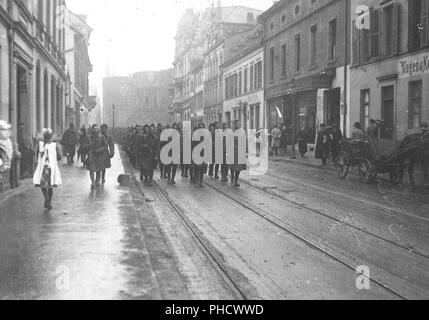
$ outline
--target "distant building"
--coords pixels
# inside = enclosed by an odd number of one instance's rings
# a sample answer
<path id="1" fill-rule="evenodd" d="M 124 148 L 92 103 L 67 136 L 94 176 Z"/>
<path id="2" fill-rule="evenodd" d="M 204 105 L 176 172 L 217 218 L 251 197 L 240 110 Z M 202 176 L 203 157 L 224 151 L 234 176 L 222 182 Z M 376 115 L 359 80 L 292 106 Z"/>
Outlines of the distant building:
<path id="1" fill-rule="evenodd" d="M 234 35 L 253 29 L 257 22 L 257 17 L 262 11 L 241 6 L 222 7 L 219 2 L 217 7 L 208 8 L 199 15 L 190 9 L 186 12 L 178 24 L 176 38 L 176 55 L 174 63 L 175 71 L 173 112 L 175 121 L 191 120 L 195 123 L 204 122 L 222 121 L 222 97 L 223 79 L 220 66 L 224 62 L 225 51 L 230 52 L 234 44 L 226 39 L 231 39 Z M 202 100 L 204 104 L 203 109 L 199 105 Z M 199 80 L 198 85 L 195 85 L 195 79 Z M 201 71 L 201 61 L 204 65 Z"/>
<path id="2" fill-rule="evenodd" d="M 75 124 L 76 128 L 79 128 L 83 125 L 88 126 L 88 111 L 93 107 L 89 95 L 89 73 L 92 72 L 92 66 L 88 52 L 89 40 L 92 30 L 86 23 L 86 16 L 75 14 L 68 9 L 68 22 L 66 26 L 65 39 L 65 47 L 66 67 L 70 80 L 70 91 L 66 100 L 66 122 Z"/>
<path id="3" fill-rule="evenodd" d="M 173 68 L 168 70 L 151 72 L 143 72 L 135 73 L 127 77 L 111 77 L 103 79 L 103 119 L 105 123 L 112 127 L 126 127 L 145 124 L 158 123 L 166 124 L 170 122 L 169 111 L 173 102 L 172 84 L 173 82 Z"/>
<path id="4" fill-rule="evenodd" d="M 240 120 L 244 129 L 256 129 L 265 128 L 264 110 L 265 111 L 263 72 L 264 66 L 263 30 L 256 27 L 248 37 L 242 37 L 239 43 L 239 51 L 225 62 L 221 67 L 223 74 L 223 119 L 230 127 L 233 120 Z"/>

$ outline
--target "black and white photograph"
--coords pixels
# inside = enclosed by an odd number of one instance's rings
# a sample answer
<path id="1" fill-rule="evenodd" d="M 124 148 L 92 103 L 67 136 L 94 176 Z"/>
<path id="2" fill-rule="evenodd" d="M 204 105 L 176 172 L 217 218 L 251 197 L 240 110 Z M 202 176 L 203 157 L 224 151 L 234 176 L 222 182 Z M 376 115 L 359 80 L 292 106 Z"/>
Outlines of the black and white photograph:
<path id="1" fill-rule="evenodd" d="M 160 301 L 153 319 L 216 318 L 222 316 L 267 316 L 270 307 L 263 302 L 340 300 L 345 301 L 429 300 L 429 0 L 0 0 L 0 301 Z"/>

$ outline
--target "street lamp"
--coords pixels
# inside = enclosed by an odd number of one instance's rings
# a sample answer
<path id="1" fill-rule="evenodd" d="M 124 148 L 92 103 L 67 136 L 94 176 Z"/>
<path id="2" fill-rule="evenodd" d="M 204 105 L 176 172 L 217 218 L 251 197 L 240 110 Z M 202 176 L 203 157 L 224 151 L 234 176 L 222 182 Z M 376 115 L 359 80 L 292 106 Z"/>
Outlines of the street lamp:
<path id="1" fill-rule="evenodd" d="M 286 94 L 291 96 L 292 108 L 292 154 L 291 159 L 296 159 L 296 146 L 295 142 L 296 138 L 296 133 L 295 126 L 296 128 L 295 121 L 296 116 L 295 113 L 295 96 L 297 92 L 297 87 L 294 80 L 288 85 L 288 89 L 286 90 Z"/>

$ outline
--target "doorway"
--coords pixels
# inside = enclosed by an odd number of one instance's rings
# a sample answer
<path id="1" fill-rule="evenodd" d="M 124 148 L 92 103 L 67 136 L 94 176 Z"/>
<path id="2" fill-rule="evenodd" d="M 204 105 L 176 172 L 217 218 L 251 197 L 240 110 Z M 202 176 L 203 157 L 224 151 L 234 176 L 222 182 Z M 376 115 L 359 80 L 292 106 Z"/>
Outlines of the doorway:
<path id="1" fill-rule="evenodd" d="M 341 125 L 341 88 L 338 88 L 326 91 L 326 101 L 325 116 L 325 120 L 329 126 L 330 123 L 331 124 L 335 123 L 340 129 Z"/>
<path id="2" fill-rule="evenodd" d="M 26 69 L 19 66 L 17 66 L 17 72 L 16 77 L 17 81 L 16 92 L 16 112 L 17 110 L 16 119 L 16 129 L 19 123 L 23 123 L 24 127 L 24 137 L 27 143 L 28 138 L 30 135 L 30 128 L 29 99 L 28 76 Z"/>

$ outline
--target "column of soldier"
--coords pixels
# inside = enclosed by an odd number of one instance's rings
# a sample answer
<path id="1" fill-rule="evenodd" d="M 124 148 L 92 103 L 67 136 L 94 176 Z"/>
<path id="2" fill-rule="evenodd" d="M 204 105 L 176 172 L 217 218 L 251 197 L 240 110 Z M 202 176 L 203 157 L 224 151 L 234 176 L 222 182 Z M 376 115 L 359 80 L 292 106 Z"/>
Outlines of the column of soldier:
<path id="1" fill-rule="evenodd" d="M 114 132 L 115 140 L 120 144 L 130 163 L 133 168 L 140 170 L 140 181 L 150 187 L 153 183 L 155 171 L 159 167 L 160 179 L 167 181 L 169 185 L 176 185 L 176 174 L 179 167 L 182 179 L 187 179 L 198 188 L 203 187 L 204 177 L 207 175 L 215 179 L 220 179 L 224 183 L 230 182 L 233 187 L 240 187 L 239 180 L 240 172 L 246 170 L 246 165 L 226 165 L 226 148 L 224 143 L 223 163 L 215 164 L 215 134 L 216 130 L 227 130 L 231 128 L 225 122 L 222 126 L 218 121 L 209 125 L 209 131 L 211 132 L 213 141 L 213 161 L 210 163 L 198 165 L 193 160 L 191 164 L 184 164 L 183 157 L 183 127 L 182 123 L 174 123 L 172 126 L 159 124 L 145 125 L 138 125 L 134 127 L 115 129 Z M 160 154 L 161 150 L 168 142 L 161 141 L 161 133 L 167 129 L 178 130 L 181 138 L 180 165 L 176 164 L 164 164 L 161 160 Z M 235 121 L 233 125 L 233 131 L 241 129 L 241 122 Z M 207 129 L 204 123 L 201 123 L 191 130 Z M 200 142 L 192 141 L 192 151 Z"/>

